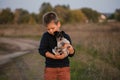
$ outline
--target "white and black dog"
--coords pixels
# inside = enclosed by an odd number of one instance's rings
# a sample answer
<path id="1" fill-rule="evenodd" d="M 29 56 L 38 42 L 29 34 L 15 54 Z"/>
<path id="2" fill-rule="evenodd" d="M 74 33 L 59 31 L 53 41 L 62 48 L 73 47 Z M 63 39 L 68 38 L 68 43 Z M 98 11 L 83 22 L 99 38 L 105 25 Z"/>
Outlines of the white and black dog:
<path id="1" fill-rule="evenodd" d="M 66 49 L 64 46 L 66 43 L 69 44 L 70 44 L 69 40 L 68 40 L 63 36 L 64 32 L 65 31 L 57 31 L 55 32 L 54 33 L 54 34 L 56 38 L 57 42 L 57 46 L 53 49 L 52 50 L 54 54 L 62 54 L 62 53 L 66 54 L 66 57 L 69 53 L 68 49 L 69 47 L 69 45 Z"/>

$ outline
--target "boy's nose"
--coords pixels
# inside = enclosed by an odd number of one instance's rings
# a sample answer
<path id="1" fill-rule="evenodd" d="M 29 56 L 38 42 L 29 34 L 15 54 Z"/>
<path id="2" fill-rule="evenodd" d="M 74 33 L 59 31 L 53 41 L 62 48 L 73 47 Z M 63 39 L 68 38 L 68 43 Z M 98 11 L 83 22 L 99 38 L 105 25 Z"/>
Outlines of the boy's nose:
<path id="1" fill-rule="evenodd" d="M 53 30 L 50 30 L 50 33 L 53 33 Z"/>
<path id="2" fill-rule="evenodd" d="M 51 32 L 54 30 L 50 29 L 50 33 Z"/>
<path id="3" fill-rule="evenodd" d="M 54 31 L 53 30 L 49 30 L 49 31 L 52 35 Z"/>

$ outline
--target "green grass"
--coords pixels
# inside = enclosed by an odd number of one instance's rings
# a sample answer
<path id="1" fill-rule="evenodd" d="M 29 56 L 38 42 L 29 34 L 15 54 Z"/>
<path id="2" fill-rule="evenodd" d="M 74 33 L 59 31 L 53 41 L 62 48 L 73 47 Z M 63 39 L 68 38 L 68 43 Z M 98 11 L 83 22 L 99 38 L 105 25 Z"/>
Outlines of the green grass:
<path id="1" fill-rule="evenodd" d="M 100 58 L 99 53 L 96 49 L 92 48 L 86 48 L 82 45 L 79 45 L 79 44 L 75 46 L 76 51 L 76 55 L 71 59 L 71 80 L 119 80 L 120 78 L 119 79 L 120 73 L 118 72 L 120 72 L 118 68 L 114 66 L 113 66 L 112 62 L 111 64 L 105 61 L 104 59 Z M 83 57 L 80 57 L 84 55 L 86 59 L 84 61 Z M 117 64 L 119 64 L 118 62 Z M 114 73 L 111 73 L 112 72 Z"/>
<path id="2" fill-rule="evenodd" d="M 99 70 L 96 69 L 94 65 L 94 64 L 87 65 L 79 61 L 78 62 L 72 61 L 72 62 L 71 66 L 72 64 L 71 68 L 72 66 L 71 71 L 71 80 L 100 80 L 99 77 L 100 79 Z"/>
<path id="3" fill-rule="evenodd" d="M 2 72 L 0 70 L 0 80 L 8 80 L 7 76 Z"/>

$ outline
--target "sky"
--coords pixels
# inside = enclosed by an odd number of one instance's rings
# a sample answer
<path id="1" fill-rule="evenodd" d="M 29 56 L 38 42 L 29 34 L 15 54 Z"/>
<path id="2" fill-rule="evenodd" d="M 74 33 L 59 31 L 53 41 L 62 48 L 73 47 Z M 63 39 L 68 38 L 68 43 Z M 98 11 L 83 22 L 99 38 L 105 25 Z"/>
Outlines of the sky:
<path id="1" fill-rule="evenodd" d="M 0 9 L 10 8 L 13 12 L 15 9 L 22 8 L 30 12 L 30 13 L 34 12 L 35 13 L 39 13 L 39 9 L 40 9 L 42 3 L 45 2 L 49 2 L 54 8 L 54 6 L 59 4 L 60 5 L 69 5 L 70 7 L 70 9 L 78 9 L 83 8 L 85 7 L 90 8 L 99 12 L 104 13 L 111 13 L 115 12 L 116 9 L 120 9 L 120 0 L 0 0 Z"/>

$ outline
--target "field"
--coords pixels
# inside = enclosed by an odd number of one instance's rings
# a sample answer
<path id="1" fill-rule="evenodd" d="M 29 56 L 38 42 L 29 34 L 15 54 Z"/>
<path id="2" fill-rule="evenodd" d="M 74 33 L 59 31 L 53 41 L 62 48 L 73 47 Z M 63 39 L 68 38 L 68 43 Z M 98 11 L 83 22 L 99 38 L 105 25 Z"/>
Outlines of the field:
<path id="1" fill-rule="evenodd" d="M 71 80 L 120 80 L 120 23 L 116 22 L 115 23 L 113 22 L 114 23 L 96 24 L 93 23 L 89 24 L 67 24 L 62 26 L 61 29 L 63 30 L 71 36 L 72 41 L 74 48 L 75 46 L 76 53 L 74 57 L 70 58 L 71 64 Z M 32 52 L 28 54 L 27 54 L 14 58 L 9 62 L 0 66 L 0 80 L 43 80 L 44 62 L 44 58 L 37 53 L 39 52 Z M 46 29 L 42 26 L 38 25 L 33 25 L 23 24 L 21 25 L 0 25 L 0 37 L 3 38 L 13 39 L 13 41 L 16 41 L 16 39 L 20 39 L 27 41 L 32 40 L 38 43 L 38 45 L 36 45 L 38 48 L 39 42 L 39 40 L 42 34 L 45 30 Z M 5 54 L 5 53 L 9 54 L 9 52 L 20 51 L 17 47 L 16 49 L 16 45 L 12 45 L 0 42 L 0 55 L 6 55 Z M 15 46 L 13 47 L 7 48 L 9 47 L 7 46 Z"/>

